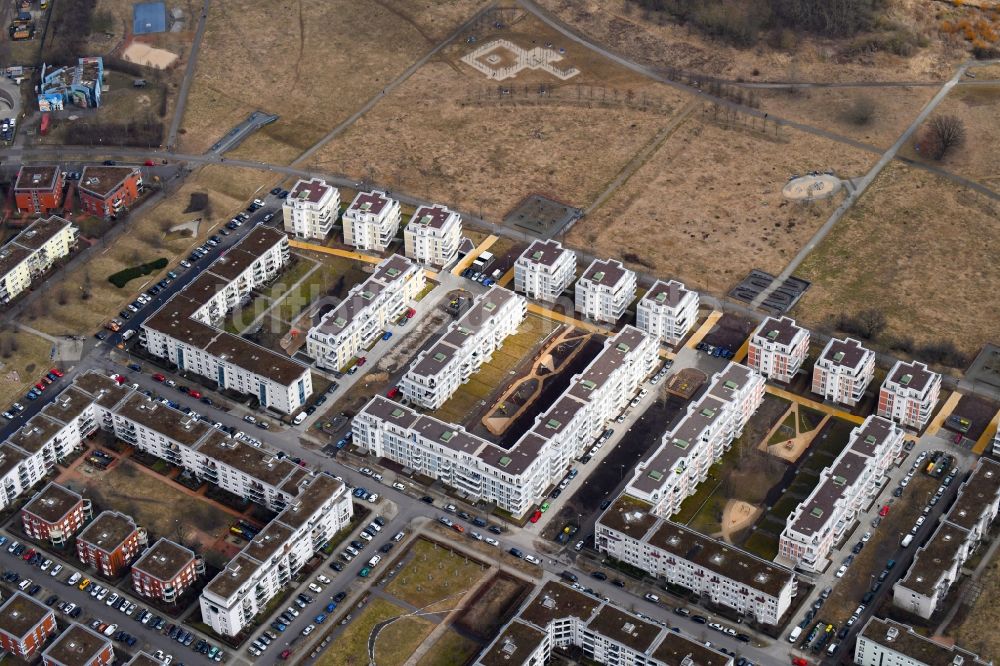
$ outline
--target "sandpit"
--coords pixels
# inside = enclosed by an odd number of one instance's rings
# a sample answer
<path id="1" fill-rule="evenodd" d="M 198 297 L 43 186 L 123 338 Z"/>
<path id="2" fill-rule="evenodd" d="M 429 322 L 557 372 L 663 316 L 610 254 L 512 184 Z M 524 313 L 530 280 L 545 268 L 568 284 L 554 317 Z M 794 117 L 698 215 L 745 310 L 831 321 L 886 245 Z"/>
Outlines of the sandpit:
<path id="1" fill-rule="evenodd" d="M 782 193 L 785 198 L 794 201 L 814 201 L 831 197 L 841 190 L 843 185 L 841 180 L 832 174 L 814 174 L 794 178 L 787 182 L 783 188 Z"/>
<path id="2" fill-rule="evenodd" d="M 730 542 L 733 534 L 752 525 L 763 512 L 762 508 L 741 500 L 729 500 L 723 510 L 720 535 L 725 541 Z"/>
<path id="3" fill-rule="evenodd" d="M 125 49 L 123 54 L 123 58 L 128 61 L 144 66 L 152 67 L 158 69 L 165 69 L 172 65 L 180 56 L 176 54 L 164 49 L 155 48 L 143 43 L 134 42 Z"/>

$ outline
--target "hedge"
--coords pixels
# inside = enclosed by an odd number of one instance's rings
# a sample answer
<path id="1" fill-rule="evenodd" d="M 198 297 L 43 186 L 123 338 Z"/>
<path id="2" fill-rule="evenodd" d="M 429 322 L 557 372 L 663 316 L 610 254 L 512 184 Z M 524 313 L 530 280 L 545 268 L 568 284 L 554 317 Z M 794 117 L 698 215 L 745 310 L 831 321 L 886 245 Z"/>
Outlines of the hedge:
<path id="1" fill-rule="evenodd" d="M 151 274 L 155 271 L 161 270 L 168 265 L 168 259 L 162 257 L 153 261 L 133 267 L 128 268 L 118 272 L 108 277 L 108 280 L 118 288 L 122 288 L 130 281 L 136 278 Z"/>

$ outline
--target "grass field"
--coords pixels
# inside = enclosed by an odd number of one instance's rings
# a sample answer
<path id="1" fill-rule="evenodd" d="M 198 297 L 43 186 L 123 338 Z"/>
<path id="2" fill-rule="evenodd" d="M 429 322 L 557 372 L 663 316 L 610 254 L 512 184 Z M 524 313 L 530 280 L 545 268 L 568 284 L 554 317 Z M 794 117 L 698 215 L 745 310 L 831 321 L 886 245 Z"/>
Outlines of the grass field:
<path id="1" fill-rule="evenodd" d="M 460 596 L 477 585 L 486 572 L 484 566 L 455 553 L 433 542 L 421 539 L 411 546 L 406 555 L 410 560 L 386 588 L 386 592 L 419 608 L 424 607 L 447 598 L 457 601 Z"/>
<path id="2" fill-rule="evenodd" d="M 317 265 L 313 260 L 296 255 L 292 255 L 299 258 L 295 264 L 289 268 L 272 284 L 264 290 L 262 294 L 245 306 L 235 310 L 226 318 L 224 328 L 231 333 L 240 333 L 265 312 L 289 291 L 291 287 L 308 275 Z"/>
<path id="3" fill-rule="evenodd" d="M 348 625 L 346 629 L 317 660 L 317 666 L 367 666 L 370 662 L 368 654 L 368 643 L 370 635 L 375 625 L 406 613 L 402 608 L 382 599 L 375 599 Z M 375 663 L 380 665 L 399 666 L 405 662 L 433 628 L 433 624 L 424 618 L 410 617 L 395 621 L 381 630 L 375 644 Z"/>
<path id="4" fill-rule="evenodd" d="M 1000 654 L 1000 638 L 995 629 L 1000 621 L 1000 607 L 996 606 L 991 592 L 1000 589 L 1000 561 L 995 557 L 986 567 L 979 581 L 981 592 L 960 624 L 952 623 L 948 633 L 954 635 L 959 645 L 984 657 Z"/>
<path id="5" fill-rule="evenodd" d="M 14 401 L 25 402 L 24 395 L 28 389 L 44 375 L 53 364 L 50 360 L 52 345 L 49 341 L 35 335 L 16 329 L 11 329 L 0 332 L 0 338 L 4 351 L 9 351 L 10 357 L 0 357 L 0 404 L 5 409 Z"/>
<path id="6" fill-rule="evenodd" d="M 416 666 L 464 666 L 481 648 L 480 644 L 459 634 L 451 628 L 444 632 L 418 661 Z"/>
<path id="7" fill-rule="evenodd" d="M 826 239 L 808 257 L 796 273 L 813 283 L 793 312 L 794 317 L 811 327 L 841 313 L 852 315 L 874 305 L 885 313 L 888 325 L 881 341 L 894 336 L 908 337 L 918 344 L 950 340 L 965 354 L 975 354 L 983 343 L 993 338 L 991 330 L 982 326 L 981 313 L 1000 311 L 1000 294 L 983 275 L 984 266 L 991 266 L 1000 242 L 997 206 L 941 178 L 897 164 L 888 167 Z"/>
<path id="8" fill-rule="evenodd" d="M 628 255 L 654 273 L 679 277 L 690 287 L 717 292 L 728 290 L 754 267 L 778 274 L 841 200 L 836 197 L 808 206 L 790 204 L 780 193 L 789 175 L 811 170 L 832 168 L 844 176 L 860 176 L 874 161 L 874 155 L 794 130 L 782 129 L 778 137 L 744 129 L 727 129 L 713 122 L 691 118 L 678 128 L 631 178 L 597 210 L 576 223 L 568 235 L 568 242 L 603 256 L 622 258 Z"/>

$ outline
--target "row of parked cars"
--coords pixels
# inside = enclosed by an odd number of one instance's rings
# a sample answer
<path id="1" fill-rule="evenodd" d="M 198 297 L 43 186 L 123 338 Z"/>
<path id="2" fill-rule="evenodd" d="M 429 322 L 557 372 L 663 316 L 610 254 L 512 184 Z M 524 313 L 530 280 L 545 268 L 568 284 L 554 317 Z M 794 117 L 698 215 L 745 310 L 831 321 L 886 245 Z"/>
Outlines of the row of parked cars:
<path id="1" fill-rule="evenodd" d="M 697 350 L 702 351 L 711 356 L 726 359 L 732 359 L 735 355 L 733 351 L 727 347 L 722 347 L 716 346 L 702 342 L 699 342 L 696 346 Z"/>
<path id="2" fill-rule="evenodd" d="M 500 271 L 494 271 L 494 275 L 488 275 L 476 270 L 473 268 L 467 268 L 460 274 L 463 277 L 479 283 L 487 287 L 491 286 L 496 283 L 496 278 L 498 278 Z"/>

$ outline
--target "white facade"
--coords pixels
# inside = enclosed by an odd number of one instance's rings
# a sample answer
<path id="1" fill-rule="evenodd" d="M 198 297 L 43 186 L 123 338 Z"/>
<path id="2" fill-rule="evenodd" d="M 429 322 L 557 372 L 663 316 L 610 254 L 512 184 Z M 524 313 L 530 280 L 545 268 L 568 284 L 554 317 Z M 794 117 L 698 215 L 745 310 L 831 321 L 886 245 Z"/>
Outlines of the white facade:
<path id="1" fill-rule="evenodd" d="M 400 202 L 387 196 L 386 192 L 374 190 L 370 192 L 359 192 L 342 216 L 342 220 L 345 244 L 364 250 L 384 252 L 397 234 L 401 218 Z"/>
<path id="2" fill-rule="evenodd" d="M 893 621 L 872 616 L 858 635 L 854 655 L 854 664 L 861 666 L 985 666 L 994 662 L 981 659 L 977 655 L 955 645 L 947 645 L 918 634 L 909 626 Z"/>
<path id="3" fill-rule="evenodd" d="M 623 316 L 629 304 L 634 300 L 636 292 L 636 276 L 634 272 L 625 268 L 619 261 L 610 260 L 594 260 L 575 284 L 575 310 L 587 318 L 612 324 Z"/>
<path id="4" fill-rule="evenodd" d="M 939 399 L 941 384 L 941 375 L 929 370 L 926 365 L 916 361 L 910 362 L 897 361 L 885 380 L 880 390 L 877 410 L 878 415 L 895 421 L 906 427 L 920 430 L 928 423 Z"/>
<path id="5" fill-rule="evenodd" d="M 374 397 L 354 418 L 352 424 L 355 445 L 368 448 L 378 456 L 388 458 L 476 497 L 495 503 L 518 517 L 544 497 L 548 488 L 559 480 L 573 459 L 589 447 L 608 421 L 618 414 L 638 391 L 655 366 L 657 358 L 657 343 L 633 327 L 625 326 L 604 348 L 582 373 L 573 377 L 568 388 L 547 411 L 536 417 L 534 426 L 509 449 L 505 450 L 465 431 L 462 427 L 422 415 L 382 397 Z"/>
<path id="6" fill-rule="evenodd" d="M 683 500 L 695 492 L 698 485 L 707 478 L 709 468 L 731 447 L 732 441 L 742 433 L 742 429 L 763 400 L 765 384 L 762 376 L 743 366 L 731 363 L 724 371 L 713 376 L 709 389 L 698 401 L 690 404 L 685 415 L 674 428 L 664 433 L 660 445 L 645 459 L 638 464 L 625 491 L 628 495 L 649 503 L 653 514 L 666 519 L 678 511 Z"/>
<path id="7" fill-rule="evenodd" d="M 596 524 L 595 543 L 599 551 L 644 570 L 669 584 L 678 585 L 698 593 L 703 599 L 731 608 L 764 624 L 776 625 L 790 607 L 797 590 L 797 580 L 790 569 L 760 558 L 731 545 L 709 538 L 681 525 L 656 517 L 650 513 L 651 505 L 623 494 L 601 515 Z"/>
<path id="8" fill-rule="evenodd" d="M 45 219 L 37 219 L 0 249 L 0 304 L 8 302 L 30 287 L 32 281 L 43 274 L 58 260 L 68 255 L 76 247 L 78 239 L 78 228 L 59 216 L 52 216 Z"/>
<path id="9" fill-rule="evenodd" d="M 339 212 L 340 196 L 338 189 L 319 179 L 299 180 L 291 190 L 283 205 L 284 230 L 297 238 L 314 239 L 324 239 L 330 232 Z"/>
<path id="10" fill-rule="evenodd" d="M 869 416 L 864 423 L 853 430 L 848 444 L 831 465 L 823 470 L 818 483 L 808 497 L 800 503 L 788 518 L 779 543 L 779 557 L 803 569 L 820 572 L 829 566 L 828 553 L 855 525 L 858 514 L 866 508 L 878 494 L 879 488 L 877 484 L 902 450 L 904 435 L 903 431 L 890 421 L 877 416 Z"/>
<path id="11" fill-rule="evenodd" d="M 576 262 L 575 252 L 565 248 L 556 240 L 536 240 L 520 255 L 515 265 L 514 289 L 532 299 L 548 302 L 555 302 L 575 280 Z"/>
<path id="12" fill-rule="evenodd" d="M 343 483 L 324 473 L 303 483 L 296 498 L 243 549 L 204 589 L 200 598 L 202 620 L 218 634 L 232 636 L 239 634 L 293 578 L 315 553 L 340 530 L 349 525 L 353 510 L 351 497 Z"/>
<path id="13" fill-rule="evenodd" d="M 825 399 L 854 407 L 861 400 L 868 385 L 874 377 L 875 363 L 875 353 L 861 345 L 860 341 L 850 338 L 842 340 L 832 338 L 824 348 L 814 365 L 812 381 L 812 391 L 820 395 Z"/>
<path id="14" fill-rule="evenodd" d="M 697 321 L 700 298 L 698 292 L 687 290 L 683 284 L 674 280 L 667 282 L 658 280 L 640 300 L 637 306 L 637 327 L 669 345 L 678 345 Z"/>
<path id="15" fill-rule="evenodd" d="M 747 360 L 747 365 L 770 379 L 788 383 L 794 378 L 808 354 L 810 335 L 809 331 L 796 325 L 794 320 L 787 317 L 776 318 L 770 317 L 762 322 L 754 332 L 750 341 Z"/>
<path id="16" fill-rule="evenodd" d="M 419 207 L 404 229 L 404 241 L 405 255 L 417 262 L 426 265 L 443 267 L 449 264 L 456 258 L 462 231 L 461 215 L 441 205 Z"/>
<path id="17" fill-rule="evenodd" d="M 467 382 L 478 369 L 492 358 L 492 354 L 503 345 L 505 339 L 516 332 L 526 314 L 526 303 L 524 298 L 499 286 L 494 286 L 477 298 L 471 308 L 456 321 L 452 322 L 436 344 L 417 355 L 399 384 L 400 391 L 416 406 L 429 410 L 439 409 L 463 383 Z"/>
<path id="18" fill-rule="evenodd" d="M 391 255 L 376 266 L 373 274 L 364 282 L 351 288 L 346 298 L 335 308 L 323 316 L 320 322 L 307 333 L 306 353 L 316 360 L 317 366 L 338 371 L 345 367 L 357 353 L 378 336 L 382 335 L 389 322 L 402 314 L 410 302 L 426 287 L 426 277 L 423 269 L 406 258 L 396 255 Z"/>

